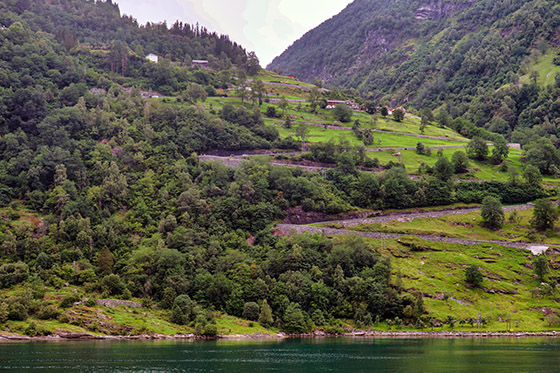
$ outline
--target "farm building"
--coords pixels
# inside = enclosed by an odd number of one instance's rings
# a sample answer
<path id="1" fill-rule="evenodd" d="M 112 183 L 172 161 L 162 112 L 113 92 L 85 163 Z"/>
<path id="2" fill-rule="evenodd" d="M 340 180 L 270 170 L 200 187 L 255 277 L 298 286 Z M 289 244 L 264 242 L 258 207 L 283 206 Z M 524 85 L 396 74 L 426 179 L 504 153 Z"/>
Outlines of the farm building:
<path id="1" fill-rule="evenodd" d="M 207 68 L 208 66 L 208 60 L 192 60 L 192 67 L 194 67 L 198 66 L 203 68 Z"/>
<path id="2" fill-rule="evenodd" d="M 158 63 L 159 61 L 159 56 L 156 55 L 152 53 L 151 53 L 146 56 L 146 59 L 150 60 L 151 62 Z"/>
<path id="3" fill-rule="evenodd" d="M 328 100 L 327 103 L 326 109 L 332 109 L 337 105 L 343 104 L 348 106 L 351 110 L 355 111 L 359 111 L 362 110 L 361 106 L 356 103 L 356 102 L 349 100 L 345 101 L 337 100 Z"/>

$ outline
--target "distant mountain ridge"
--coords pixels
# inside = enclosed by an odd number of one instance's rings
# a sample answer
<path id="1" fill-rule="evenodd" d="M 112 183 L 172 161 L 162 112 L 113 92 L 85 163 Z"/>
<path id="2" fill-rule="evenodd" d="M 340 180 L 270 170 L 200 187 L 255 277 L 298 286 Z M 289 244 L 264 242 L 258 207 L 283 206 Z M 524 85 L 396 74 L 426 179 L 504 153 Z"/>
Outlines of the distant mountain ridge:
<path id="1" fill-rule="evenodd" d="M 436 107 L 444 103 L 456 105 L 473 99 L 481 93 L 492 92 L 504 85 L 518 81 L 524 64 L 537 49 L 541 51 L 558 46 L 558 28 L 560 24 L 560 7 L 556 1 L 548 0 L 356 0 L 339 14 L 304 35 L 269 65 L 268 69 L 280 69 L 306 81 L 321 80 L 327 85 L 358 89 L 366 97 L 379 100 L 384 99 L 400 104 L 409 103 L 418 107 Z"/>

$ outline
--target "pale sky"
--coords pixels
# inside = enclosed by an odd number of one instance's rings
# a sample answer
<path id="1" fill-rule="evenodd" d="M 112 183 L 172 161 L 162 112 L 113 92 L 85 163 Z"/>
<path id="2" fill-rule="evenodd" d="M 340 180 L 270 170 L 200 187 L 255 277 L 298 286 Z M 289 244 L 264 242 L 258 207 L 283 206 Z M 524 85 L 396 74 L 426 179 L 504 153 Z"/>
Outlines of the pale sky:
<path id="1" fill-rule="evenodd" d="M 191 24 L 199 23 L 210 31 L 229 35 L 230 39 L 242 45 L 248 52 L 255 51 L 263 68 L 306 32 L 312 29 L 344 9 L 353 0 L 112 0 L 118 3 L 122 13 L 132 16 L 141 23 L 166 21 L 170 27 L 176 20 Z"/>

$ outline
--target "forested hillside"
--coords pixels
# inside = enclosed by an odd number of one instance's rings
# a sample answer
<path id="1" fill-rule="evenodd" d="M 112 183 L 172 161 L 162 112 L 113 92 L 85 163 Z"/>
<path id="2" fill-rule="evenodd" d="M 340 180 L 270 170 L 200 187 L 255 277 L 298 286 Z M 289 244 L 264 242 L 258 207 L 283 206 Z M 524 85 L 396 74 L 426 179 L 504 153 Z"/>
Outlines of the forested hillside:
<path id="1" fill-rule="evenodd" d="M 275 128 L 263 125 L 260 111 L 226 105 L 218 112 L 197 107 L 198 98 L 228 85 L 232 75 L 227 69 L 233 63 L 250 71 L 244 50 L 226 39 L 185 25 L 168 29 L 163 25 L 138 26 L 133 19 L 119 17 L 118 8 L 110 2 L 76 1 L 17 1 L 2 1 L 0 40 L 1 47 L 0 154 L 0 251 L 0 288 L 7 289 L 0 300 L 0 324 L 9 320 L 12 330 L 32 335 L 47 332 L 33 324 L 16 324 L 26 320 L 57 320 L 108 333 L 125 333 L 102 323 L 77 317 L 74 303 L 86 296 L 91 307 L 96 297 L 136 298 L 170 311 L 162 317 L 177 324 L 190 324 L 199 333 L 216 334 L 211 311 L 249 318 L 293 332 L 312 330 L 312 320 L 322 326 L 334 317 L 352 317 L 358 304 L 363 304 L 362 316 L 396 317 L 410 301 L 390 286 L 390 260 L 370 250 L 364 242 L 356 240 L 335 244 L 322 237 L 274 237 L 269 223 L 284 216 L 287 208 L 304 202 L 317 211 L 336 213 L 351 210 L 350 197 L 319 175 L 273 166 L 265 162 L 249 162 L 239 169 L 199 162 L 195 152 L 210 150 L 263 149 L 283 145 Z M 142 98 L 142 90 L 151 89 L 176 96 L 174 105 Z M 190 57 L 206 57 L 217 71 L 190 67 Z M 155 65 L 143 58 L 141 50 L 160 53 L 166 58 Z M 343 284 L 346 277 L 359 279 L 360 289 L 352 290 Z M 365 188 L 361 200 L 373 204 Z"/>
<path id="2" fill-rule="evenodd" d="M 0 3 L 0 273 L 0 323 L 7 332 L 32 335 L 71 331 L 111 334 L 206 334 L 267 331 L 307 332 L 317 328 L 336 333 L 346 328 L 376 325 L 439 325 L 444 321 L 439 298 L 432 298 L 433 316 L 423 302 L 425 289 L 415 289 L 393 264 L 427 248 L 424 243 L 395 240 L 372 241 L 353 236 L 333 239 L 324 235 L 289 234 L 273 227 L 288 216 L 309 219 L 376 215 L 388 210 L 481 203 L 490 194 L 496 203 L 524 203 L 556 193 L 542 186 L 542 173 L 555 174 L 558 154 L 546 138 L 530 144 L 527 153 L 508 147 L 506 141 L 460 117 L 447 124 L 473 141 L 436 122 L 428 110 L 422 120 L 395 110 L 391 117 L 374 103 L 368 111 L 353 112 L 347 107 L 329 110 L 326 101 L 347 93 L 334 89 L 328 92 L 260 71 L 256 57 L 225 37 L 188 24 L 138 26 L 134 19 L 121 16 L 112 1 L 50 0 L 39 1 L 9 0 Z M 227 154 L 226 161 L 236 161 L 235 154 L 265 152 L 292 161 L 312 162 L 320 173 L 281 166 L 264 157 L 244 159 L 233 167 L 201 161 L 203 153 Z M 534 82 L 519 89 L 544 98 L 557 93 L 557 84 L 545 89 Z M 544 230 L 525 224 L 516 234 L 544 240 Z M 529 295 L 531 275 L 522 271 L 524 301 Z M 527 264 L 526 250 L 508 254 L 512 261 Z M 192 66 L 193 58 L 206 58 L 209 67 Z M 158 64 L 145 59 L 147 53 L 160 55 Z M 536 306 L 523 309 L 533 319 Z M 519 172 L 526 158 L 533 166 Z M 493 141 L 491 157 L 488 144 L 477 135 Z M 542 297 L 542 305 L 554 305 L 552 299 Z M 116 307 L 122 299 L 134 301 Z"/>
<path id="3" fill-rule="evenodd" d="M 293 74 L 307 81 L 322 80 L 327 85 L 359 89 L 362 97 L 393 106 L 404 105 L 418 110 L 427 107 L 446 112 L 454 118 L 461 116 L 480 126 L 509 137 L 513 133 L 512 140 L 526 144 L 537 136 L 551 137 L 553 144 L 558 145 L 556 117 L 560 115 L 560 107 L 556 101 L 559 95 L 554 79 L 555 74 L 560 71 L 551 61 L 558 63 L 558 28 L 560 24 L 560 5 L 554 0 L 466 0 L 422 1 L 416 0 L 394 1 L 356 0 L 339 14 L 305 35 L 271 63 L 268 69 L 281 69 L 287 74 Z M 551 67 L 545 71 L 541 60 L 548 60 Z"/>

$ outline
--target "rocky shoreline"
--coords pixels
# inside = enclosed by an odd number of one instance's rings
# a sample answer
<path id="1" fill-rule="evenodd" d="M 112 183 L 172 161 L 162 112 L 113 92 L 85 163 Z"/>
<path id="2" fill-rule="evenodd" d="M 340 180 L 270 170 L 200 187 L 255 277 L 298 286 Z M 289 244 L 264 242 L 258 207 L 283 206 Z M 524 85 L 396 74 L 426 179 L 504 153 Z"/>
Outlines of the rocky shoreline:
<path id="1" fill-rule="evenodd" d="M 32 337 L 20 335 L 4 335 L 0 334 L 0 342 L 21 341 L 73 341 L 96 340 L 121 341 L 126 340 L 240 340 L 268 340 L 294 338 L 335 338 L 339 337 L 380 338 L 517 338 L 540 337 L 560 337 L 560 332 L 555 331 L 529 332 L 520 331 L 516 332 L 482 331 L 389 331 L 364 330 L 362 331 L 356 331 L 340 334 L 330 334 L 320 331 L 316 331 L 312 333 L 300 334 L 288 334 L 284 333 L 270 334 L 259 333 L 253 334 L 219 335 L 215 337 L 208 337 L 192 334 L 167 335 L 161 334 L 118 336 L 97 335 L 88 333 L 59 332 L 59 333 L 47 336 Z"/>

